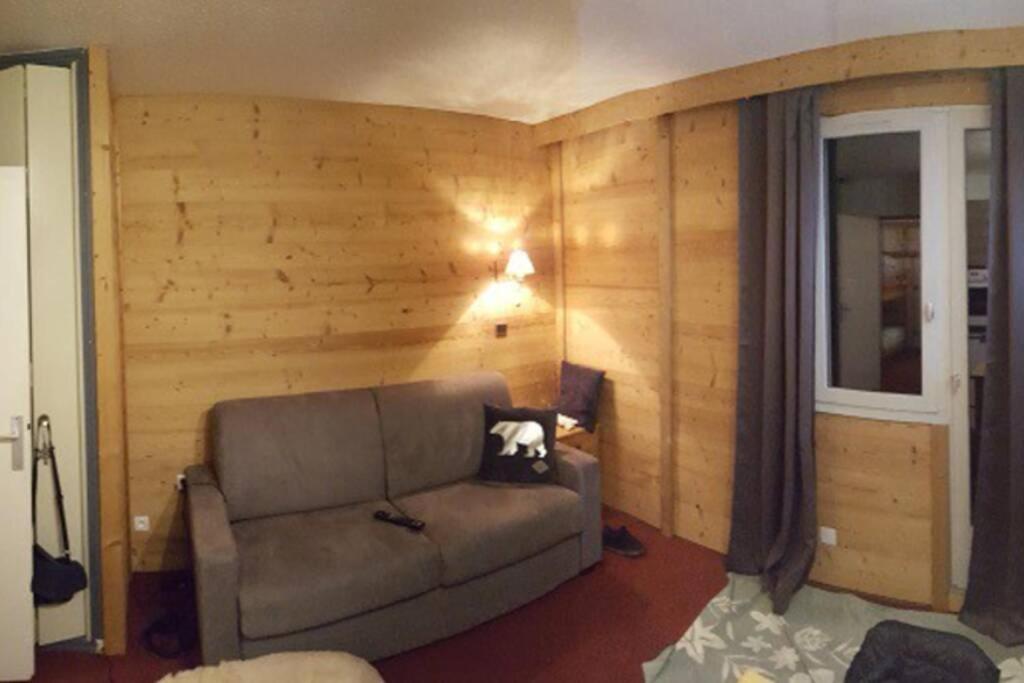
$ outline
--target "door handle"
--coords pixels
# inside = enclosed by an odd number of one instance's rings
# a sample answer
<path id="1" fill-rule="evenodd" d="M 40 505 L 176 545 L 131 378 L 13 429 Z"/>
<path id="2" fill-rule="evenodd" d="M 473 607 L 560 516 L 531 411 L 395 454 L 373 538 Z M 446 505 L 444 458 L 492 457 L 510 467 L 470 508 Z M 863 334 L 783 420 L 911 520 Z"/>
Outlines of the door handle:
<path id="1" fill-rule="evenodd" d="M 935 316 L 935 305 L 931 302 L 927 302 L 924 307 L 924 317 L 925 321 L 930 323 L 934 320 Z"/>
<path id="2" fill-rule="evenodd" d="M 11 419 L 11 426 L 10 433 L 6 435 L 0 435 L 0 443 L 8 443 L 12 444 L 12 457 L 11 462 L 13 471 L 21 471 L 24 467 L 24 416 L 13 416 Z"/>

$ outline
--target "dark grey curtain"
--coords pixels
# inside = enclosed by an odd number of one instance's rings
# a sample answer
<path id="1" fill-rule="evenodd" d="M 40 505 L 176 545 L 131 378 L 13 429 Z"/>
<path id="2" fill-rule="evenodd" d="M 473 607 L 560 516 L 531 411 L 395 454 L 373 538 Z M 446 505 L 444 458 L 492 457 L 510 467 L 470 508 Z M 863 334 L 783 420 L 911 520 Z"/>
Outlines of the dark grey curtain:
<path id="1" fill-rule="evenodd" d="M 794 592 L 804 583 L 813 561 L 817 541 L 813 436 L 814 388 L 815 266 L 821 160 L 816 90 L 804 89 L 741 101 L 739 121 L 739 343 L 735 459 L 731 533 L 727 564 L 729 571 L 760 575 L 778 613 L 785 611 Z"/>
<path id="2" fill-rule="evenodd" d="M 992 144 L 989 246 L 988 356 L 984 392 L 981 442 L 975 494 L 974 531 L 968 588 L 960 618 L 964 623 L 1007 645 L 1024 643 L 1024 68 L 996 71 L 992 84 Z"/>

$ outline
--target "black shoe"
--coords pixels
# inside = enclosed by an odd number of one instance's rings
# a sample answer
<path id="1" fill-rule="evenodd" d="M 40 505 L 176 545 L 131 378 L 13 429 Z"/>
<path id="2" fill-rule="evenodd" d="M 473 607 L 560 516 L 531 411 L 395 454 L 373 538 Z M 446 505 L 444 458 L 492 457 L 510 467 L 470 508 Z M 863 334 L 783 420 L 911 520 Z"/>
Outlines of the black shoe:
<path id="1" fill-rule="evenodd" d="M 644 545 L 630 533 L 625 526 L 614 529 L 606 525 L 603 530 L 602 538 L 604 548 L 612 552 L 628 557 L 635 558 L 644 555 L 646 551 Z"/>

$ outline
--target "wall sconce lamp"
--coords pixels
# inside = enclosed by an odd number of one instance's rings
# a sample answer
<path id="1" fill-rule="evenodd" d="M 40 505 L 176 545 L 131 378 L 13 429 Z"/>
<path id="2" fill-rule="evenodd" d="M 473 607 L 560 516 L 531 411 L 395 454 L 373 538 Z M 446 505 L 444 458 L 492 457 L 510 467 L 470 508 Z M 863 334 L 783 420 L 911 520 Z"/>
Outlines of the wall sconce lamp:
<path id="1" fill-rule="evenodd" d="M 526 277 L 536 272 L 533 264 L 529 256 L 525 250 L 521 248 L 517 248 L 510 251 L 508 262 L 504 273 L 520 283 Z"/>

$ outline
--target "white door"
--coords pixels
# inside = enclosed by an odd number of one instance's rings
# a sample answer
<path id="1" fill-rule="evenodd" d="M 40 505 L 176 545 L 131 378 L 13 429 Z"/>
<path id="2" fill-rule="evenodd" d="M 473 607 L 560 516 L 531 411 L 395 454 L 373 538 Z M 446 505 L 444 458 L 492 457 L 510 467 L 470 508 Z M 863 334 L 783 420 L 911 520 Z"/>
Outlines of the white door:
<path id="1" fill-rule="evenodd" d="M 84 497 L 85 483 L 81 347 L 80 276 L 75 182 L 73 85 L 70 68 L 32 65 L 26 67 L 26 126 L 29 196 L 28 204 L 29 228 L 33 419 L 45 414 L 50 418 L 64 497 L 69 545 L 72 557 L 88 567 Z M 88 591 L 81 591 L 65 604 L 39 607 L 37 642 L 42 645 L 88 636 Z M 58 517 L 49 463 L 39 463 L 36 542 L 56 556 L 59 546 Z"/>
<path id="2" fill-rule="evenodd" d="M 838 300 L 836 310 L 838 328 L 836 337 L 838 376 L 832 381 L 843 388 L 878 392 L 881 388 L 881 278 L 880 228 L 878 218 L 839 214 L 837 218 L 835 235 L 837 255 L 836 291 Z"/>
<path id="3" fill-rule="evenodd" d="M 0 610 L 0 680 L 28 680 L 34 674 L 34 614 L 31 590 L 31 558 L 32 536 L 30 509 L 31 436 L 29 430 L 31 412 L 27 213 L 27 194 L 24 140 L 24 67 L 0 71 L 0 331 L 0 488 Z"/>

